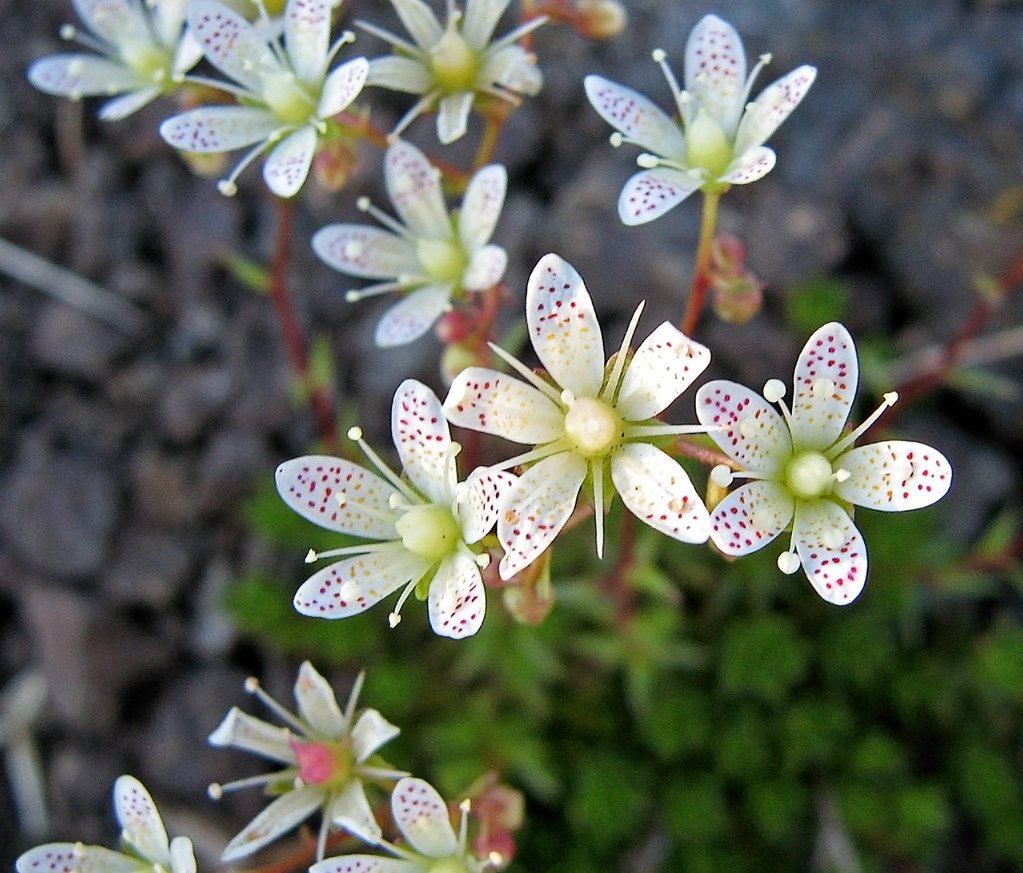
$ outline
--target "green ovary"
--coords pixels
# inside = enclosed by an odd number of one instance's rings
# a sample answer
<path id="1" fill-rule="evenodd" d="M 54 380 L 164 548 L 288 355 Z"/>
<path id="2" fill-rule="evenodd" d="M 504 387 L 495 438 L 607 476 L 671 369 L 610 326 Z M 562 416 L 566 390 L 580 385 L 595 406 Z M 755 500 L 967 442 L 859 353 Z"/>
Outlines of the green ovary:
<path id="1" fill-rule="evenodd" d="M 705 110 L 701 109 L 686 129 L 687 160 L 690 166 L 707 170 L 710 179 L 714 180 L 724 173 L 733 157 L 733 148 L 721 127 Z"/>
<path id="2" fill-rule="evenodd" d="M 605 457 L 619 443 L 622 433 L 622 421 L 613 408 L 602 400 L 584 397 L 573 400 L 565 417 L 565 433 L 577 453 L 587 458 Z"/>
<path id="3" fill-rule="evenodd" d="M 262 76 L 263 99 L 268 107 L 284 124 L 297 125 L 307 123 L 315 107 L 314 102 L 302 87 L 292 73 L 269 73 Z"/>
<path id="4" fill-rule="evenodd" d="M 798 499 L 808 500 L 818 498 L 830 490 L 834 478 L 831 465 L 825 456 L 819 452 L 809 451 L 795 456 L 790 460 L 785 469 L 785 484 L 792 495 Z"/>
<path id="5" fill-rule="evenodd" d="M 478 58 L 476 54 L 459 32 L 453 27 L 449 27 L 436 45 L 430 50 L 431 67 L 436 83 L 443 93 L 456 93 L 474 90 L 478 71 Z"/>
<path id="6" fill-rule="evenodd" d="M 422 557 L 432 561 L 439 560 L 454 551 L 461 537 L 461 531 L 450 510 L 445 507 L 432 504 L 412 507 L 394 524 L 405 548 Z"/>
<path id="7" fill-rule="evenodd" d="M 434 861 L 428 869 L 428 873 L 469 873 L 469 869 L 464 861 L 458 858 L 446 858 Z"/>
<path id="8" fill-rule="evenodd" d="M 427 274 L 436 281 L 457 283 L 461 279 L 469 260 L 462 248 L 455 243 L 438 239 L 420 239 L 417 243 L 416 250 L 417 258 Z"/>
<path id="9" fill-rule="evenodd" d="M 171 63 L 171 57 L 169 52 L 149 42 L 143 41 L 129 41 L 120 45 L 120 55 L 125 64 L 135 72 L 140 79 L 158 84 L 168 84 L 168 73 Z"/>

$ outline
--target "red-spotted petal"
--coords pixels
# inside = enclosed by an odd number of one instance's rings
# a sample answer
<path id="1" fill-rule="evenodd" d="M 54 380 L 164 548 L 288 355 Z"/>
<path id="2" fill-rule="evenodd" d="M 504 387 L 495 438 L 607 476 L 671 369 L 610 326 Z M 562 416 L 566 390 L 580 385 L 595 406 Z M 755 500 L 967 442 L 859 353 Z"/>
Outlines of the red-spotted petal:
<path id="1" fill-rule="evenodd" d="M 952 468 L 945 456 L 933 448 L 922 443 L 892 440 L 858 447 L 846 452 L 833 462 L 833 469 L 849 471 L 849 478 L 835 485 L 835 493 L 843 500 L 862 506 L 883 511 L 899 511 L 915 509 L 931 505 L 946 494 L 952 482 Z"/>
<path id="2" fill-rule="evenodd" d="M 314 813 L 322 805 L 325 795 L 324 788 L 308 786 L 289 791 L 276 799 L 260 813 L 236 836 L 226 846 L 221 857 L 223 862 L 232 862 L 248 856 L 296 826 Z"/>
<path id="3" fill-rule="evenodd" d="M 363 612 L 399 588 L 422 577 L 430 569 L 430 561 L 407 550 L 398 542 L 390 548 L 351 557 L 330 565 L 309 578 L 298 590 L 294 598 L 294 606 L 299 613 L 309 616 L 333 619 L 349 617 Z"/>
<path id="4" fill-rule="evenodd" d="M 488 368 L 470 367 L 462 371 L 455 379 L 443 404 L 443 410 L 449 422 L 455 425 L 489 433 L 519 443 L 536 445 L 551 442 L 564 433 L 564 413 L 551 399 L 536 388 L 512 376 Z"/>
<path id="5" fill-rule="evenodd" d="M 153 86 L 129 92 L 104 103 L 98 114 L 99 118 L 105 121 L 115 121 L 125 118 L 156 99 L 161 94 L 160 87 Z"/>
<path id="6" fill-rule="evenodd" d="M 616 410 L 626 421 L 638 421 L 653 417 L 661 412 L 686 390 L 706 368 L 710 361 L 710 351 L 704 346 L 690 339 L 667 321 L 656 328 L 638 348 L 629 364 L 622 381 Z"/>
<path id="7" fill-rule="evenodd" d="M 484 467 L 475 469 L 468 478 L 459 493 L 457 508 L 457 515 L 460 521 L 463 541 L 470 544 L 478 541 L 491 531 L 496 523 L 508 492 L 517 480 L 516 476 L 508 472 L 496 471 Z"/>
<path id="8" fill-rule="evenodd" d="M 743 485 L 725 497 L 712 511 L 710 521 L 710 537 L 716 546 L 726 555 L 738 557 L 758 550 L 772 541 L 784 530 L 792 519 L 794 511 L 794 502 L 791 496 L 780 484 L 770 481 L 758 480 Z"/>
<path id="9" fill-rule="evenodd" d="M 331 71 L 324 82 L 317 110 L 318 117 L 327 118 L 346 109 L 359 94 L 364 86 L 368 75 L 368 63 L 365 58 L 359 57 L 347 62 Z"/>
<path id="10" fill-rule="evenodd" d="M 470 91 L 446 95 L 441 98 L 438 104 L 437 119 L 437 128 L 438 138 L 441 143 L 446 145 L 455 141 L 465 134 L 467 129 L 468 119 L 474 100 L 474 92 Z"/>
<path id="11" fill-rule="evenodd" d="M 504 249 L 496 245 L 487 245 L 474 251 L 462 277 L 462 287 L 468 291 L 483 291 L 496 285 L 503 277 L 507 264 L 507 254 Z"/>
<path id="12" fill-rule="evenodd" d="M 169 847 L 167 833 L 150 794 L 140 782 L 133 777 L 125 775 L 118 778 L 114 786 L 114 803 L 116 815 L 122 827 L 122 838 L 143 857 L 156 863 L 166 862 L 169 858 Z"/>
<path id="13" fill-rule="evenodd" d="M 431 164 L 421 151 L 409 143 L 399 140 L 389 147 L 385 156 L 385 180 L 388 194 L 402 220 L 416 236 L 431 238 L 445 238 L 450 232 L 450 222 L 441 191 L 438 171 Z"/>
<path id="14" fill-rule="evenodd" d="M 615 488 L 625 504 L 634 515 L 649 526 L 677 540 L 690 543 L 701 543 L 707 540 L 709 533 L 709 520 L 706 508 L 684 469 L 660 449 L 648 444 L 638 443 L 626 445 L 613 454 L 611 460 L 611 475 Z"/>
<path id="15" fill-rule="evenodd" d="M 436 790 L 428 783 L 421 779 L 405 776 L 396 785 L 391 797 L 392 812 L 396 823 L 408 842 L 414 850 L 431 858 L 447 858 L 458 852 L 458 843 L 450 820 L 447 806 Z"/>
<path id="16" fill-rule="evenodd" d="M 417 861 L 413 861 L 369 855 L 346 855 L 324 860 L 309 867 L 310 873 L 421 873 L 422 867 Z"/>
<path id="17" fill-rule="evenodd" d="M 307 661 L 301 665 L 295 684 L 294 692 L 299 714 L 316 732 L 332 738 L 340 738 L 347 726 L 333 690 L 327 680 Z"/>
<path id="18" fill-rule="evenodd" d="M 731 184 L 748 184 L 758 180 L 767 174 L 774 166 L 776 162 L 776 154 L 771 148 L 760 146 L 751 149 L 741 154 L 731 162 L 723 175 L 718 178 L 719 182 Z"/>
<path id="19" fill-rule="evenodd" d="M 280 65 L 274 58 L 268 46 L 249 22 L 242 16 L 215 0 L 191 0 L 188 11 L 188 28 L 202 46 L 204 54 L 208 60 L 225 74 L 255 93 L 262 93 L 262 82 L 259 71 L 278 70 Z"/>
<path id="20" fill-rule="evenodd" d="M 91 31 L 111 44 L 122 45 L 133 42 L 147 44 L 153 41 L 145 18 L 139 6 L 127 0 L 72 0 L 74 6 L 78 15 Z"/>
<path id="21" fill-rule="evenodd" d="M 458 639 L 475 634 L 481 626 L 485 615 L 485 591 L 480 570 L 473 557 L 463 552 L 457 552 L 441 563 L 429 587 L 428 604 L 431 627 L 438 635 Z"/>
<path id="22" fill-rule="evenodd" d="M 263 174 L 266 184 L 275 195 L 286 198 L 294 196 L 300 189 L 306 180 L 318 142 L 316 130 L 310 125 L 299 129 L 289 135 L 271 151 L 264 165 Z"/>
<path id="23" fill-rule="evenodd" d="M 605 121 L 620 132 L 629 140 L 643 148 L 661 156 L 684 161 L 686 154 L 686 143 L 678 124 L 654 103 L 637 91 L 597 75 L 588 75 L 584 80 L 585 91 L 592 106 Z"/>
<path id="24" fill-rule="evenodd" d="M 725 453 L 738 462 L 744 469 L 758 472 L 768 476 L 776 475 L 791 456 L 792 447 L 788 429 L 780 414 L 760 395 L 741 385 L 727 380 L 714 380 L 701 387 L 697 393 L 696 410 L 700 423 L 711 428 L 709 435 Z"/>
<path id="25" fill-rule="evenodd" d="M 632 226 L 646 223 L 659 217 L 680 203 L 702 186 L 702 179 L 671 168 L 660 167 L 639 172 L 626 181 L 618 201 L 619 216 L 624 224 Z"/>
<path id="26" fill-rule="evenodd" d="M 805 65 L 790 72 L 767 87 L 746 110 L 739 124 L 735 140 L 735 153 L 740 154 L 765 142 L 803 99 L 816 76 L 816 67 Z"/>
<path id="27" fill-rule="evenodd" d="M 796 507 L 793 529 L 793 539 L 804 571 L 817 592 L 824 600 L 837 605 L 848 605 L 860 594 L 866 580 L 868 566 L 866 549 L 858 531 L 846 511 L 837 504 L 827 499 L 801 503 Z"/>
<path id="28" fill-rule="evenodd" d="M 165 120 L 160 127 L 160 134 L 172 147 L 187 151 L 203 153 L 215 153 L 231 151 L 267 139 L 277 128 L 277 121 L 265 110 L 251 107 L 226 106 L 195 109 Z"/>
<path id="29" fill-rule="evenodd" d="M 139 88 L 143 84 L 135 72 L 119 63 L 106 58 L 88 54 L 58 54 L 40 59 L 33 63 L 28 70 L 28 77 L 33 86 L 51 95 L 76 98 L 94 95 L 110 95 Z"/>
<path id="30" fill-rule="evenodd" d="M 847 420 L 857 389 L 858 367 L 855 346 L 849 333 L 843 325 L 833 322 L 821 327 L 809 338 L 798 359 L 794 375 L 794 395 L 792 399 L 792 438 L 795 450 L 823 450 L 834 444 L 840 436 Z"/>
<path id="31" fill-rule="evenodd" d="M 418 272 L 420 268 L 413 245 L 406 240 L 391 233 L 371 226 L 350 224 L 331 224 L 317 231 L 312 238 L 312 246 L 316 254 L 331 267 L 346 274 L 357 277 L 379 279 L 396 277 L 404 273 Z"/>
<path id="32" fill-rule="evenodd" d="M 374 335 L 376 346 L 384 348 L 407 344 L 421 337 L 450 307 L 450 300 L 452 289 L 450 285 L 430 285 L 411 292 L 391 307 L 378 322 Z"/>
<path id="33" fill-rule="evenodd" d="M 465 250 L 472 252 L 484 245 L 490 240 L 503 206 L 507 183 L 507 173 L 503 165 L 490 165 L 483 168 L 472 177 L 463 199 L 458 224 L 459 235 Z"/>
<path id="34" fill-rule="evenodd" d="M 508 579 L 527 567 L 549 547 L 575 507 L 579 492 L 587 472 L 586 460 L 570 452 L 561 452 L 538 462 L 523 474 L 509 491 L 498 519 L 497 536 L 505 553 L 499 568 L 501 579 Z"/>
<path id="35" fill-rule="evenodd" d="M 396 537 L 394 521 L 398 516 L 388 502 L 398 491 L 378 476 L 347 460 L 326 456 L 305 456 L 280 464 L 275 474 L 277 490 L 287 505 L 308 520 L 329 530 L 377 540 L 388 540 Z"/>
<path id="36" fill-rule="evenodd" d="M 547 254 L 537 264 L 528 279 L 526 297 L 526 319 L 531 342 L 542 365 L 561 388 L 570 390 L 578 397 L 596 397 L 602 383 L 605 363 L 602 335 L 590 296 L 581 277 L 571 265 L 556 254 Z"/>
<path id="37" fill-rule="evenodd" d="M 690 35 L 686 45 L 684 78 L 685 89 L 693 99 L 695 107 L 705 109 L 729 137 L 735 133 L 743 106 L 746 75 L 746 57 L 741 38 L 731 25 L 715 15 L 706 15 L 696 25 Z"/>
<path id="38" fill-rule="evenodd" d="M 52 843 L 33 848 L 19 857 L 15 864 L 16 873 L 137 873 L 140 866 L 139 860 L 103 847 L 70 843 Z"/>
<path id="39" fill-rule="evenodd" d="M 328 49 L 331 23 L 330 18 L 331 3 L 326 0 L 288 0 L 284 14 L 284 29 L 286 50 L 293 69 L 300 80 L 312 85 L 318 85 L 322 77 Z"/>
<path id="40" fill-rule="evenodd" d="M 453 465 L 449 463 L 451 452 L 451 436 L 440 402 L 432 390 L 424 384 L 414 379 L 407 379 L 399 385 L 392 402 L 391 419 L 392 437 L 404 470 L 414 486 L 434 503 L 450 505 L 454 496 Z"/>

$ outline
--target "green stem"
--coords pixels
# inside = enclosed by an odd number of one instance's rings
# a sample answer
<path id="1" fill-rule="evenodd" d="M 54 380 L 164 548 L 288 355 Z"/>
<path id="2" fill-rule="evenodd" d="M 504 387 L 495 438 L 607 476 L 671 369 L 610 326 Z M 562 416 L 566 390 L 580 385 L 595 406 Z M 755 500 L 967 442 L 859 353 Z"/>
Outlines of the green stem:
<path id="1" fill-rule="evenodd" d="M 702 207 L 700 236 L 697 249 L 691 291 L 681 323 L 681 331 L 690 338 L 695 332 L 703 306 L 705 296 L 708 285 L 708 269 L 710 262 L 711 250 L 716 228 L 718 203 L 720 198 L 720 192 L 705 192 Z"/>

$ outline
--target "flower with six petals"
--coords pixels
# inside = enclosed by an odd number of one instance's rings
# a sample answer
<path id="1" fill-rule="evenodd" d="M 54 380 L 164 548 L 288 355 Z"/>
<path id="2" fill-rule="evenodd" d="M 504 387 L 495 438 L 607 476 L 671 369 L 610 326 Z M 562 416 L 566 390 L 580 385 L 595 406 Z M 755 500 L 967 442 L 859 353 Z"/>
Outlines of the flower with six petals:
<path id="1" fill-rule="evenodd" d="M 853 340 L 843 325 L 829 322 L 812 335 L 798 358 L 794 378 L 794 396 L 791 411 L 782 401 L 786 388 L 778 379 L 766 383 L 763 397 L 736 383 L 720 379 L 706 384 L 697 392 L 697 413 L 715 442 L 741 469 L 734 474 L 725 464 L 713 469 L 711 478 L 722 487 L 736 478 L 752 479 L 722 500 L 711 513 L 711 540 L 728 556 L 739 557 L 766 546 L 792 523 L 791 545 L 777 560 L 781 571 L 792 574 L 801 566 L 818 594 L 830 603 L 849 604 L 862 590 L 867 574 L 867 552 L 849 511 L 851 504 L 884 511 L 902 511 L 931 505 L 947 492 L 953 474 L 943 454 L 922 443 L 892 440 L 853 448 L 854 441 L 898 398 L 894 392 L 886 395 L 883 405 L 856 430 L 842 435 L 857 390 L 858 364 Z M 770 404 L 779 403 L 781 415 Z"/>
<path id="2" fill-rule="evenodd" d="M 392 403 L 392 433 L 408 482 L 398 477 L 365 444 L 357 427 L 350 433 L 381 472 L 384 479 L 347 460 L 323 456 L 303 457 L 281 464 L 276 473 L 277 490 L 291 508 L 320 527 L 372 541 L 307 556 L 309 562 L 326 556 L 343 558 L 308 578 L 295 595 L 294 605 L 301 614 L 325 618 L 341 618 L 359 614 L 404 585 L 404 591 L 389 618 L 392 627 L 398 623 L 403 603 L 414 590 L 421 599 L 427 599 L 431 628 L 439 634 L 457 639 L 477 633 L 485 614 L 485 594 L 481 571 L 489 562 L 488 554 L 476 554 L 469 546 L 478 542 L 494 527 L 501 499 L 516 479 L 511 474 L 479 468 L 463 483 L 458 483 L 454 459 L 460 447 L 453 443 L 438 399 L 429 388 L 414 379 L 401 383 Z"/>
<path id="3" fill-rule="evenodd" d="M 375 329 L 375 342 L 382 347 L 405 344 L 419 338 L 451 305 L 452 298 L 488 289 L 502 280 L 508 258 L 504 249 L 489 242 L 503 205 L 506 187 L 506 170 L 501 164 L 481 168 L 470 180 L 460 210 L 450 217 L 444 203 L 438 173 L 423 154 L 412 145 L 399 139 L 388 148 L 383 165 L 387 192 L 403 223 L 399 224 L 361 199 L 359 206 L 372 213 L 388 230 L 358 224 L 332 224 L 315 233 L 311 244 L 320 258 L 333 268 L 356 277 L 389 280 L 347 294 L 349 301 L 396 290 L 407 294 L 385 314 Z"/>
<path id="4" fill-rule="evenodd" d="M 754 80 L 770 56 L 764 54 L 747 78 L 745 53 L 740 37 L 731 25 L 714 15 L 707 15 L 698 22 L 688 38 L 685 55 L 684 90 L 681 90 L 660 49 L 653 53 L 671 88 L 682 127 L 646 97 L 631 89 L 597 75 L 586 76 L 585 89 L 592 106 L 617 132 L 611 136 L 613 144 L 633 143 L 647 150 L 636 159 L 643 170 L 627 180 L 618 201 L 619 216 L 625 224 L 636 225 L 656 219 L 697 190 L 721 192 L 734 184 L 747 184 L 761 178 L 773 168 L 777 155 L 763 144 L 796 107 L 815 79 L 816 68 L 802 65 L 771 84 L 752 103 L 747 103 Z"/>
<path id="5" fill-rule="evenodd" d="M 297 193 L 305 181 L 322 136 L 328 132 L 328 119 L 346 109 L 362 90 L 369 65 L 363 57 L 351 60 L 327 72 L 339 48 L 354 37 L 347 32 L 330 46 L 331 0 L 288 0 L 283 17 L 283 43 L 266 36 L 272 30 L 258 27 L 217 0 L 190 0 L 187 20 L 207 59 L 236 84 L 219 81 L 196 80 L 236 95 L 240 105 L 201 107 L 170 118 L 161 125 L 160 133 L 169 144 L 186 152 L 222 153 L 254 145 L 229 177 L 219 183 L 221 192 L 228 195 L 235 193 L 237 176 L 252 160 L 269 150 L 263 173 L 267 185 L 276 195 L 287 198 Z"/>
<path id="6" fill-rule="evenodd" d="M 543 380 L 503 350 L 492 348 L 523 377 L 518 379 L 493 369 L 470 367 L 454 380 L 443 408 L 449 422 L 536 447 L 501 464 L 500 469 L 536 461 L 507 493 L 498 518 L 498 538 L 505 551 L 499 570 L 505 580 L 531 564 L 550 545 L 571 514 L 585 479 L 592 483 L 596 520 L 597 553 L 602 555 L 605 474 L 630 511 L 653 528 L 681 541 L 699 543 L 708 539 L 708 514 L 684 469 L 650 441 L 661 436 L 705 431 L 705 427 L 665 425 L 653 420 L 693 382 L 710 362 L 710 352 L 666 322 L 655 329 L 627 363 L 628 351 L 643 306 L 638 307 L 614 362 L 606 368 L 602 335 L 589 295 L 578 273 L 558 255 L 548 253 L 535 267 L 527 285 L 526 316 L 531 343 L 541 363 L 556 384 Z"/>
<path id="7" fill-rule="evenodd" d="M 373 760 L 377 750 L 399 734 L 399 729 L 385 720 L 375 709 L 363 710 L 356 719 L 356 707 L 364 676 L 358 675 L 343 713 L 329 684 L 307 661 L 300 668 L 294 691 L 299 714 L 292 714 L 262 690 L 255 678 L 247 680 L 246 689 L 256 695 L 285 723 L 285 727 L 274 726 L 233 707 L 209 738 L 210 745 L 243 749 L 283 764 L 283 769 L 230 784 L 211 786 L 210 794 L 218 798 L 224 790 L 262 784 L 279 795 L 228 844 L 222 855 L 223 862 L 232 862 L 248 856 L 311 816 L 317 810 L 323 810 L 317 857 L 322 859 L 327 834 L 332 824 L 373 843 L 382 836 L 366 796 L 363 780 L 396 780 L 405 775 Z"/>
<path id="8" fill-rule="evenodd" d="M 413 42 L 409 42 L 367 22 L 356 22 L 360 27 L 394 46 L 395 55 L 371 60 L 367 84 L 422 96 L 391 133 L 398 136 L 420 113 L 437 106 L 437 138 L 444 144 L 454 142 L 466 132 L 469 114 L 478 95 L 487 95 L 517 104 L 520 95 L 534 96 L 540 90 L 542 79 L 534 56 L 517 44 L 517 40 L 546 21 L 544 17 L 535 18 L 492 42 L 494 30 L 510 0 L 467 0 L 464 15 L 455 7 L 454 0 L 447 0 L 447 22 L 443 27 L 432 10 L 421 0 L 390 0 Z"/>

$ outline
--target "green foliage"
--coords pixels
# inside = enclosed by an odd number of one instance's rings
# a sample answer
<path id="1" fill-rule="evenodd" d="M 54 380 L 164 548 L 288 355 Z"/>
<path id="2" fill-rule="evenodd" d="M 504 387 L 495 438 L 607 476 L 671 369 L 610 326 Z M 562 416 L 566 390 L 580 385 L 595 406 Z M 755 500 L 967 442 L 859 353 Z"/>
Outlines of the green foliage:
<path id="1" fill-rule="evenodd" d="M 845 313 L 850 295 L 849 285 L 841 279 L 829 277 L 820 277 L 805 282 L 792 288 L 785 299 L 785 321 L 795 336 L 808 336 L 823 324 L 832 321 L 840 321 Z"/>

